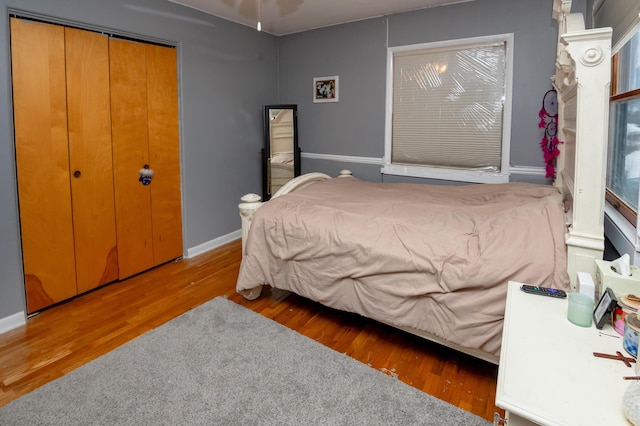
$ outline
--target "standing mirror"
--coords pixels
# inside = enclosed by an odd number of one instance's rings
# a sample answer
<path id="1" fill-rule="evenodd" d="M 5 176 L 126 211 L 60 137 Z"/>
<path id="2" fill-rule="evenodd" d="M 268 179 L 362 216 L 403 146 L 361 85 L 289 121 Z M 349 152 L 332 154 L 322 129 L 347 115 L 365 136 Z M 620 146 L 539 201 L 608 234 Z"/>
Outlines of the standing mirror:
<path id="1" fill-rule="evenodd" d="M 297 126 L 297 105 L 265 105 L 264 110 L 264 126 L 265 146 L 262 151 L 263 155 L 263 200 L 268 200 L 287 182 L 296 176 L 300 176 L 300 152 L 298 147 Z"/>

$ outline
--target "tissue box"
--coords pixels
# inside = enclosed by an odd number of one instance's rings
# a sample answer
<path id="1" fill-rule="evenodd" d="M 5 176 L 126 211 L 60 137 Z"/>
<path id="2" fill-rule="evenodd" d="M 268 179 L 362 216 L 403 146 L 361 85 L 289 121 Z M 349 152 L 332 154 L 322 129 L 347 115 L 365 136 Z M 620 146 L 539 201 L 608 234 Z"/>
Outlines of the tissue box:
<path id="1" fill-rule="evenodd" d="M 596 296 L 598 301 L 600 296 L 607 287 L 612 289 L 618 299 L 627 294 L 634 294 L 640 296 L 640 269 L 634 265 L 630 266 L 631 272 L 631 276 L 623 276 L 611 269 L 611 261 L 595 260 L 596 264 Z"/>

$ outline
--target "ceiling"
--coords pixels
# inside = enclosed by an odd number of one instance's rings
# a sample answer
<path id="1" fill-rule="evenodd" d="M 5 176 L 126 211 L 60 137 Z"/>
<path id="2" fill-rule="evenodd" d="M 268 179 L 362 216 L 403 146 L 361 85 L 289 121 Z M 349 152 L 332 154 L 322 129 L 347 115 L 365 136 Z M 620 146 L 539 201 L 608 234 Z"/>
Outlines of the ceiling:
<path id="1" fill-rule="evenodd" d="M 474 0 L 168 0 L 174 3 L 180 4 L 238 23 L 253 27 L 257 26 L 259 15 L 263 31 L 277 35 L 281 35 L 349 22 L 397 13 L 456 3 L 460 3 Z"/>

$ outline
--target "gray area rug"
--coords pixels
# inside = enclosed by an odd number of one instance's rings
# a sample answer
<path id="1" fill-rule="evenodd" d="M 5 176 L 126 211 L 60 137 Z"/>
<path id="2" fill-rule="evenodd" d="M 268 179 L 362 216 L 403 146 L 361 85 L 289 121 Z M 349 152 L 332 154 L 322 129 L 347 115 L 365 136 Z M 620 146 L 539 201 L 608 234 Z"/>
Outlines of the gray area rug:
<path id="1" fill-rule="evenodd" d="M 217 424 L 338 425 L 488 425 L 488 421 L 435 398 L 226 299 L 216 298 L 139 337 L 123 346 L 0 408 L 0 425 L 158 425 Z"/>

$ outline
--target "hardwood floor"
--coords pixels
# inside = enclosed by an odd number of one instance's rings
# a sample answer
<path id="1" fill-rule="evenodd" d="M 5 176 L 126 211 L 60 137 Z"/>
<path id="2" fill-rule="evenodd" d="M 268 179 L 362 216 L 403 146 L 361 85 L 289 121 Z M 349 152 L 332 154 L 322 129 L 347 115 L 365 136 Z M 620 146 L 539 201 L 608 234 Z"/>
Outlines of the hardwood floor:
<path id="1" fill-rule="evenodd" d="M 217 296 L 223 296 L 301 333 L 327 346 L 352 357 L 425 392 L 491 421 L 495 411 L 505 414 L 494 405 L 497 373 L 497 366 L 459 353 L 356 315 L 336 311 L 286 292 L 268 289 L 256 301 L 247 301 L 234 291 L 241 257 L 241 245 L 239 240 L 191 259 L 174 261 L 124 281 L 111 284 L 47 309 L 28 319 L 26 325 L 0 335 L 0 407 L 5 404 L 117 347 L 183 313 Z"/>

